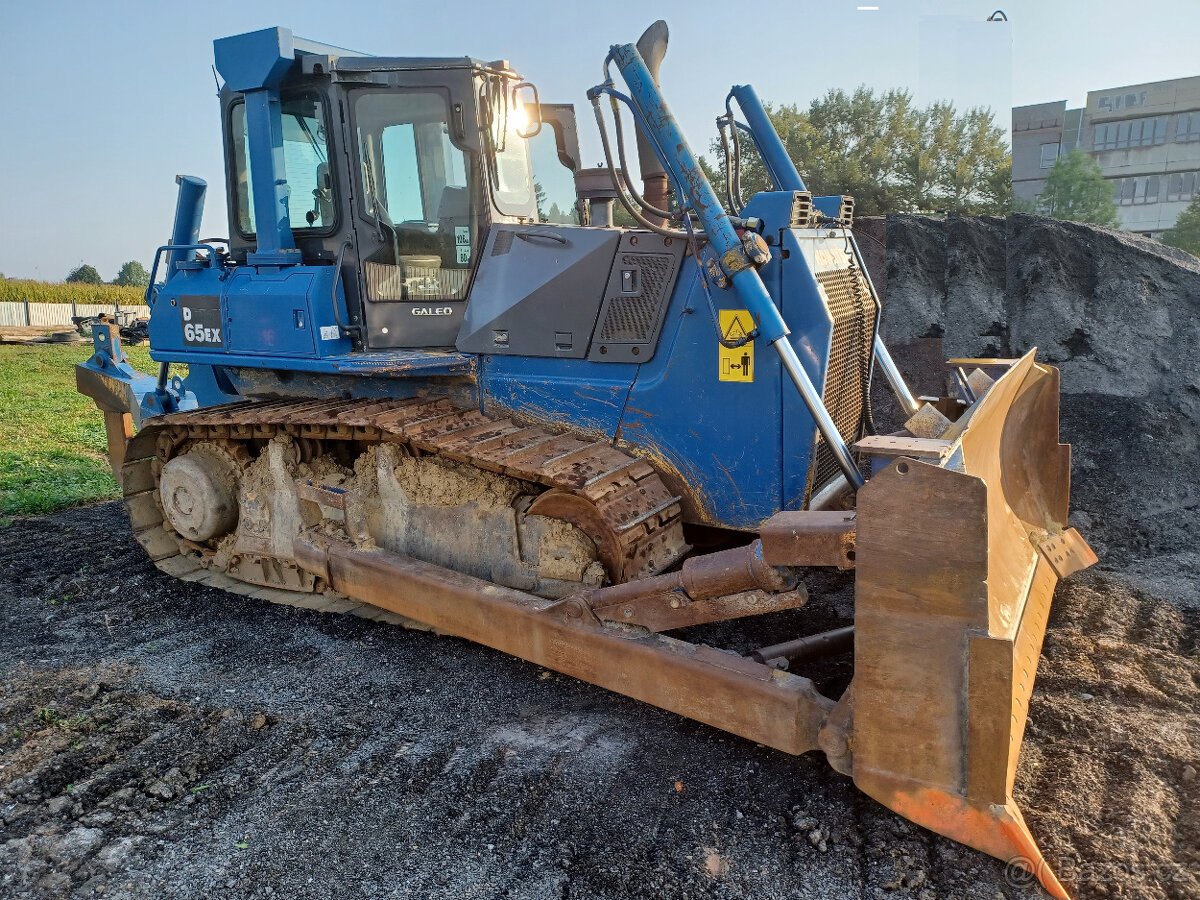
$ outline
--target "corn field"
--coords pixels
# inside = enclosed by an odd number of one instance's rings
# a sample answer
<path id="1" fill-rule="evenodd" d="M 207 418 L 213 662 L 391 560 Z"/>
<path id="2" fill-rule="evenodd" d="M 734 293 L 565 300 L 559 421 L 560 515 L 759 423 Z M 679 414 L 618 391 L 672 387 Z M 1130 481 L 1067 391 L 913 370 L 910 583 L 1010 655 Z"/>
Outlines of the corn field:
<path id="1" fill-rule="evenodd" d="M 30 280 L 0 280 L 0 302 L 50 303 L 88 305 L 123 306 L 144 304 L 144 288 L 111 285 L 95 285 L 79 283 L 52 283 Z"/>

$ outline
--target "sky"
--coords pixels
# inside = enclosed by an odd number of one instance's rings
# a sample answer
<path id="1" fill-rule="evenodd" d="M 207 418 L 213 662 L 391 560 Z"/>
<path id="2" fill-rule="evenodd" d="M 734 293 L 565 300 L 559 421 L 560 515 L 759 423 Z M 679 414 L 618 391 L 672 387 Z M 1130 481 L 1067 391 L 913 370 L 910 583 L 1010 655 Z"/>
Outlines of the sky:
<path id="1" fill-rule="evenodd" d="M 655 18 L 665 18 L 672 32 L 662 72 L 662 90 L 695 151 L 706 154 L 729 85 L 750 82 L 766 102 L 806 104 L 834 88 L 908 88 L 920 102 L 951 98 L 958 107 L 991 106 L 1007 129 L 1009 106 L 1063 99 L 1081 106 L 1089 90 L 1200 74 L 1200 2 L 1196 0 L 990 0 L 798 0 L 766 6 L 615 0 L 602 4 L 537 0 L 514 3 L 292 0 L 276 2 L 209 0 L 202 6 L 133 0 L 115 4 L 60 0 L 50 7 L 18 0 L 0 0 L 0 51 L 5 62 L 0 99 L 0 274 L 60 281 L 76 264 L 91 263 L 109 280 L 127 259 L 149 263 L 170 232 L 178 173 L 198 175 L 210 183 L 203 236 L 227 234 L 219 115 L 212 66 L 212 39 L 274 25 L 290 26 L 296 35 L 379 55 L 458 56 L 507 60 L 538 87 L 543 102 L 575 102 L 586 164 L 599 162 L 599 143 L 584 93 L 601 79 L 601 64 L 610 44 L 633 42 Z M 998 5 L 1008 15 L 1008 25 L 983 22 Z"/>

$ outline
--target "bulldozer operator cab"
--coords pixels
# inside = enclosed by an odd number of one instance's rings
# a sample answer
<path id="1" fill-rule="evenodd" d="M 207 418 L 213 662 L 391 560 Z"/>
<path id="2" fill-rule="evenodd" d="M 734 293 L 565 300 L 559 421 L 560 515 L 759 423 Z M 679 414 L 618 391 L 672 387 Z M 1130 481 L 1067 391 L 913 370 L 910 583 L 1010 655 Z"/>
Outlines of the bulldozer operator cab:
<path id="1" fill-rule="evenodd" d="M 503 62 L 485 63 L 468 58 L 416 59 L 364 57 L 297 40 L 296 59 L 279 88 L 279 131 L 274 142 L 273 160 L 277 179 L 286 180 L 288 226 L 305 265 L 323 265 L 343 259 L 342 275 L 351 335 L 360 349 L 453 347 L 462 324 L 472 278 L 490 224 L 538 222 L 538 210 L 528 144 L 542 126 L 536 91 Z M 248 119 L 245 96 L 227 86 L 222 91 L 232 259 L 240 261 L 257 248 L 252 141 L 261 125 Z"/>

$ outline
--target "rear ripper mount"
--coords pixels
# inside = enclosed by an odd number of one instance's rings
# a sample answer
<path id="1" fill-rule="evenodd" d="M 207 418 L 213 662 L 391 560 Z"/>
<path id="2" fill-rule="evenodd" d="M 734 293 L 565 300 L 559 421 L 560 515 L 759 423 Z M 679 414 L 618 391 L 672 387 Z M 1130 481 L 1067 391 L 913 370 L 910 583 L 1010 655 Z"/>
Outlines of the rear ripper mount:
<path id="1" fill-rule="evenodd" d="M 688 558 L 676 502 L 650 464 L 604 443 L 456 408 L 445 400 L 259 401 L 154 417 L 131 439 L 123 411 L 101 401 L 134 532 L 158 567 L 174 576 L 277 602 L 361 614 L 457 635 L 792 754 L 818 749 L 865 792 L 912 821 L 1002 859 L 1024 861 L 1056 897 L 1068 896 L 1041 855 L 1011 795 L 1050 600 L 1057 580 L 1096 561 L 1083 539 L 1066 526 L 1070 448 L 1057 442 L 1058 374 L 1031 354 L 1017 361 L 973 404 L 941 404 L 956 419 L 941 439 L 872 436 L 855 446 L 883 467 L 858 491 L 856 511 L 784 511 L 768 519 L 748 546 Z M 380 491 L 380 473 L 418 466 L 418 478 L 404 483 L 419 492 L 423 464 L 455 473 L 483 495 L 501 497 L 515 555 L 463 563 L 390 528 L 369 491 Z M 856 569 L 855 627 L 741 655 L 659 634 L 670 629 L 802 606 L 808 597 L 796 576 L 808 565 Z M 786 669 L 817 653 L 844 651 L 853 642 L 855 669 L 851 685 L 838 700 L 821 695 L 810 680 Z M 171 482 L 172 463 L 194 457 L 215 488 L 207 508 L 197 509 L 195 491 Z M 479 527 L 481 513 L 470 499 L 442 508 L 444 526 Z M 277 492 L 266 515 L 252 481 L 256 469 Z M 430 498 L 405 496 L 407 512 L 421 522 Z M 587 552 L 556 555 L 556 540 Z M 923 516 L 919 535 L 910 529 L 914 510 Z M 286 536 L 262 524 L 283 522 Z"/>

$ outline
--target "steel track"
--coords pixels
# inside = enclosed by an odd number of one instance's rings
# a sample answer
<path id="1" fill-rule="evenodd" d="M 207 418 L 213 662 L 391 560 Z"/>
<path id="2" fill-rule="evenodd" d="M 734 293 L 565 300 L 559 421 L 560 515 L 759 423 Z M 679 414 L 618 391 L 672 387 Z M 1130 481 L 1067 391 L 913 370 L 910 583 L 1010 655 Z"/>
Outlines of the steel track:
<path id="1" fill-rule="evenodd" d="M 532 426 L 466 409 L 442 398 L 394 400 L 277 400 L 241 402 L 149 419 L 130 443 L 119 475 L 134 534 L 159 569 L 176 577 L 283 604 L 352 614 L 424 627 L 394 614 L 347 599 L 328 588 L 294 590 L 285 577 L 274 584 L 251 583 L 215 566 L 212 550 L 180 538 L 164 520 L 157 483 L 163 464 L 195 441 L 217 441 L 248 446 L 286 433 L 298 442 L 356 441 L 365 448 L 380 443 L 402 444 L 413 450 L 544 486 L 528 512 L 569 520 L 596 541 L 599 557 L 614 584 L 657 574 L 670 567 L 690 549 L 684 540 L 679 498 L 672 495 L 650 464 L 601 441 L 544 426 Z"/>

